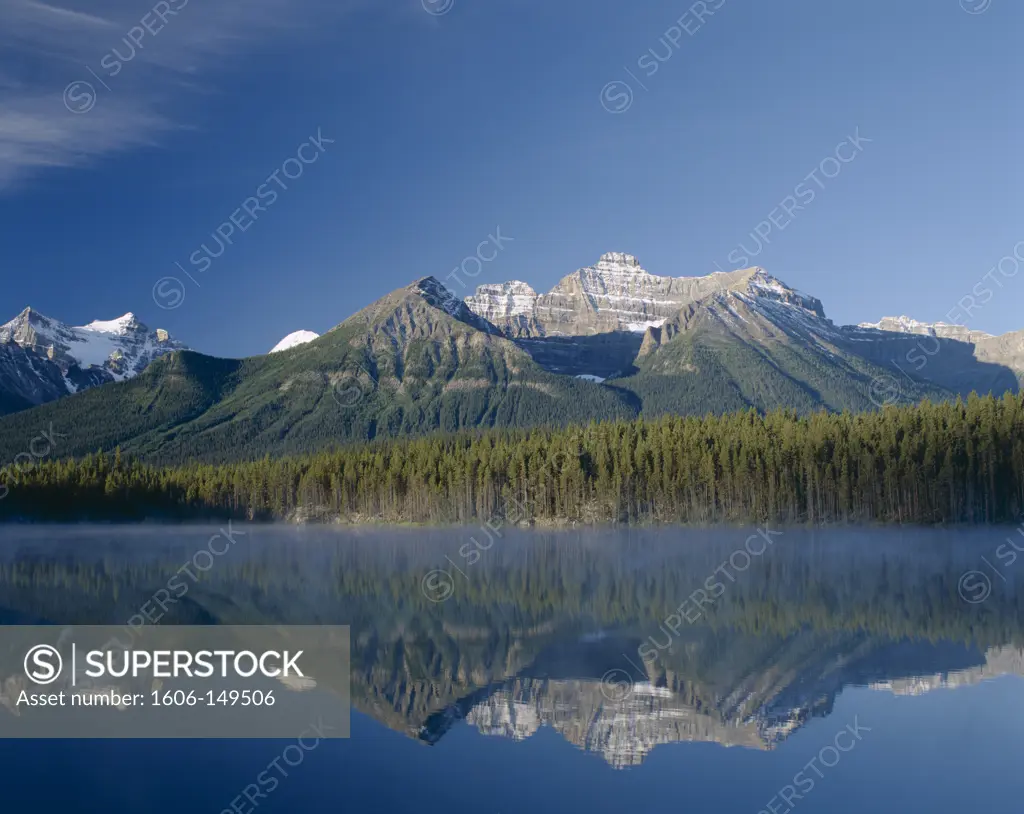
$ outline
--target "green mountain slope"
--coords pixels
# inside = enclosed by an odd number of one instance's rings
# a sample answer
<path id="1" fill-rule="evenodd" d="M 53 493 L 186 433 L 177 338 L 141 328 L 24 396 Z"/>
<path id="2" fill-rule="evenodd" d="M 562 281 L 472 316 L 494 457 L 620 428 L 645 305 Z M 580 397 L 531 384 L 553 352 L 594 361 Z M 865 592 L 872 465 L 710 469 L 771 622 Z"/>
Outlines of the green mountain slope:
<path id="1" fill-rule="evenodd" d="M 841 333 L 813 309 L 794 302 L 778 302 L 742 289 L 713 294 L 686 307 L 659 328 L 649 328 L 637 360 L 638 374 L 610 383 L 634 392 L 642 402 L 644 414 L 724 412 L 752 407 L 762 411 L 788 407 L 804 413 L 819 409 L 865 411 L 892 403 L 916 403 L 925 398 L 940 400 L 954 395 L 938 385 L 900 376 L 847 350 Z"/>
<path id="2" fill-rule="evenodd" d="M 123 383 L 113 383 L 5 417 L 0 422 L 0 466 L 10 464 L 16 456 L 28 451 L 31 441 L 43 431 L 56 432 L 58 440 L 53 454 L 59 457 L 82 454 L 100 449 L 111 449 L 130 440 L 152 434 L 173 433 L 175 428 L 196 419 L 232 391 L 239 381 L 242 362 L 215 358 L 184 351 L 171 354 L 156 361 L 140 375 Z"/>

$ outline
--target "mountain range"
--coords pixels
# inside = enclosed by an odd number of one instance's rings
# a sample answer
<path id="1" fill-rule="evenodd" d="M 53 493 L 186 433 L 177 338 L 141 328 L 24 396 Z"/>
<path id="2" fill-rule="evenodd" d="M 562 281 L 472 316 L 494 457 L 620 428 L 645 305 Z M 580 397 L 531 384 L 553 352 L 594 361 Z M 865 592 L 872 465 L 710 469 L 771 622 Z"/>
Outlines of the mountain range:
<path id="1" fill-rule="evenodd" d="M 0 329 L 0 415 L 0 455 L 18 455 L 27 438 L 49 423 L 68 436 L 63 455 L 118 447 L 153 461 L 223 460 L 312 451 L 334 443 L 470 428 L 531 426 L 669 413 L 700 414 L 748 409 L 869 410 L 889 404 L 1018 390 L 1024 380 L 1024 330 L 995 337 L 960 326 L 920 323 L 905 317 L 839 327 L 826 317 L 821 300 L 793 289 L 760 267 L 695 277 L 665 277 L 648 273 L 633 255 L 608 252 L 592 266 L 576 270 L 543 295 L 522 281 L 483 285 L 462 301 L 431 276 L 422 278 L 364 308 L 322 336 L 306 330 L 290 334 L 268 354 L 240 360 L 219 359 L 191 351 L 161 330 L 151 331 L 132 315 L 73 328 L 28 309 Z"/>

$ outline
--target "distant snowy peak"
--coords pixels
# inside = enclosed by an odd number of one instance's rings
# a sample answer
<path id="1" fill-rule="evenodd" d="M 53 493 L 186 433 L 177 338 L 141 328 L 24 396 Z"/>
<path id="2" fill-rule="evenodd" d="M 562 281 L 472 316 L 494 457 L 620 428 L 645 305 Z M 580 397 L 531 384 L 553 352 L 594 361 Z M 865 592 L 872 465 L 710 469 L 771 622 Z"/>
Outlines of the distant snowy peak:
<path id="1" fill-rule="evenodd" d="M 607 252 L 594 265 L 582 268 L 564 278 L 547 294 L 539 295 L 527 284 L 519 281 L 482 285 L 465 301 L 471 310 L 487 319 L 514 338 L 585 335 L 615 331 L 641 333 L 661 326 L 685 306 L 702 298 L 731 290 L 785 308 L 793 307 L 824 319 L 824 311 L 819 301 L 785 285 L 761 268 L 754 268 L 695 277 L 658 276 L 645 270 L 635 255 L 619 252 Z"/>
<path id="2" fill-rule="evenodd" d="M 311 331 L 303 330 L 291 333 L 285 337 L 269 351 L 270 354 L 288 350 L 311 342 L 319 338 L 319 334 Z"/>
<path id="3" fill-rule="evenodd" d="M 155 359 L 174 350 L 186 349 L 185 345 L 172 339 L 166 331 L 160 329 L 152 331 L 131 313 L 114 320 L 89 322 L 86 326 L 74 327 L 45 316 L 27 307 L 17 317 L 0 327 L 0 344 L 14 344 L 44 357 L 61 368 L 64 375 L 74 366 L 83 371 L 95 370 L 104 372 L 110 379 L 121 380 L 138 374 Z"/>
<path id="4" fill-rule="evenodd" d="M 882 317 L 877 323 L 864 322 L 859 323 L 857 327 L 889 331 L 908 332 L 916 332 L 920 328 L 931 328 L 933 324 L 920 322 L 907 316 L 891 317 Z"/>
<path id="5" fill-rule="evenodd" d="M 921 322 L 906 316 L 884 317 L 877 323 L 859 323 L 858 328 L 879 330 L 890 332 L 909 333 L 936 336 L 942 338 L 949 338 L 964 341 L 973 341 L 979 339 L 993 338 L 991 334 L 972 330 L 965 326 L 938 322 L 933 323 Z"/>

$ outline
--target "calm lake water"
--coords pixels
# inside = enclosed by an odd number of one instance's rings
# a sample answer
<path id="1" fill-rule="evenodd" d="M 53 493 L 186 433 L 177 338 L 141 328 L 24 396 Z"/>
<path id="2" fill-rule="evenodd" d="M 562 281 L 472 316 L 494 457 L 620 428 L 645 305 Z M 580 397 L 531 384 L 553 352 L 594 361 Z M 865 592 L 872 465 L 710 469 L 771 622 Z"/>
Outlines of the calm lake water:
<path id="1" fill-rule="evenodd" d="M 285 763 L 279 759 L 293 741 L 1 741 L 5 811 L 206 812 L 384 811 L 389 812 L 774 812 L 1019 812 L 1024 795 L 1024 593 L 1024 535 L 1011 528 L 958 531 L 692 529 L 582 532 L 378 529 L 365 531 L 236 525 L 228 542 L 217 527 L 5 527 L 0 530 L 0 620 L 5 624 L 124 624 L 174 578 L 188 587 L 157 624 L 328 624 L 352 626 L 352 738 L 325 742 Z M 282 771 L 274 788 L 243 795 L 275 759 Z M 0 676 L 0 701 L 10 701 L 13 677 Z M 0 736 L 11 708 L 0 703 Z"/>

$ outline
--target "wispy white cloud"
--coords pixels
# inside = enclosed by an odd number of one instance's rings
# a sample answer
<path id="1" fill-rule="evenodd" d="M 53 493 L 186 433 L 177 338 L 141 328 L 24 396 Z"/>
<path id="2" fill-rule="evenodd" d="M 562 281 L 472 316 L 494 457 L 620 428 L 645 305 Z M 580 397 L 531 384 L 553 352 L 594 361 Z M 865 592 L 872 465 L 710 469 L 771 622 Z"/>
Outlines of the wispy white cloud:
<path id="1" fill-rule="evenodd" d="M 329 30 L 332 24 L 368 0 L 146 0 L 64 0 L 43 3 L 39 0 L 0 0 L 0 189 L 13 187 L 44 168 L 79 166 L 105 154 L 139 145 L 157 143 L 165 132 L 187 124 L 181 102 L 189 87 L 216 85 L 216 69 L 227 60 L 237 60 L 269 39 L 296 38 Z"/>

